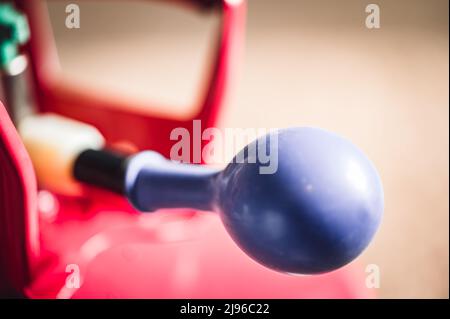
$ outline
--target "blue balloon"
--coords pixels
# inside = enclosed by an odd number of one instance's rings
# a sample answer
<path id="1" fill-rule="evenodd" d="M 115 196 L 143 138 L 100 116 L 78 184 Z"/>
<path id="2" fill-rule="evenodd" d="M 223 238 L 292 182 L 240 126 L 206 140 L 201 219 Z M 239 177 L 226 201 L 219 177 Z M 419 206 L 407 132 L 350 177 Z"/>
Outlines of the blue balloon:
<path id="1" fill-rule="evenodd" d="M 333 133 L 318 128 L 288 128 L 262 137 L 245 147 L 224 170 L 220 171 L 197 165 L 184 165 L 168 161 L 155 152 L 143 152 L 128 160 L 125 189 L 127 196 L 134 206 L 143 211 L 152 211 L 160 208 L 185 207 L 218 211 L 227 230 L 239 247 L 258 262 L 277 271 L 302 274 L 312 274 L 332 271 L 352 261 L 366 248 L 374 235 L 381 221 L 384 203 L 382 185 L 376 169 L 364 154 L 349 141 Z"/>
<path id="2" fill-rule="evenodd" d="M 219 197 L 220 215 L 227 230 L 239 247 L 257 261 L 277 271 L 302 274 L 313 274 L 331 271 L 348 263 L 358 256 L 369 244 L 381 221 L 384 203 L 381 180 L 374 166 L 362 152 L 349 141 L 333 133 L 321 129 L 304 127 L 284 129 L 273 135 L 261 137 L 243 149 L 221 174 Z M 253 163 L 255 150 L 269 150 L 272 142 L 272 152 L 277 152 L 277 170 L 272 174 L 261 174 L 261 162 Z M 247 163 L 238 163 L 243 157 Z"/>

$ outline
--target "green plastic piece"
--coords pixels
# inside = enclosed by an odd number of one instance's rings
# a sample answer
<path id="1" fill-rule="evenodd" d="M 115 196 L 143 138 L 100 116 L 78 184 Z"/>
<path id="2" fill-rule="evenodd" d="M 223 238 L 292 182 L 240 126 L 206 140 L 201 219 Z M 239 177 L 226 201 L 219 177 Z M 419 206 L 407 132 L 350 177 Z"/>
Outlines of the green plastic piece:
<path id="1" fill-rule="evenodd" d="M 2 3 L 0 6 L 0 67 L 6 67 L 19 53 L 19 46 L 27 42 L 30 36 L 30 33 L 28 23 L 26 16 L 20 13 L 9 3 Z"/>

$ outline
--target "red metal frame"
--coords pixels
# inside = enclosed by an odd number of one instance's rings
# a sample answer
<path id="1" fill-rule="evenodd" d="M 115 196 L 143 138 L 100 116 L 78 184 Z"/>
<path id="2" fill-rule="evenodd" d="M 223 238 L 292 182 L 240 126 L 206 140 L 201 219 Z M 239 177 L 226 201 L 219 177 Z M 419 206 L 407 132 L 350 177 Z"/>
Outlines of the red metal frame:
<path id="1" fill-rule="evenodd" d="M 38 217 L 36 209 L 36 183 L 32 164 L 22 143 L 4 107 L 0 101 L 0 296 L 5 295 L 19 296 L 23 294 L 23 288 L 30 283 L 32 276 L 32 261 L 37 259 L 40 254 L 38 232 Z"/>
<path id="2" fill-rule="evenodd" d="M 200 119 L 205 127 L 215 125 L 233 69 L 233 64 L 240 49 L 243 41 L 245 17 L 245 3 L 241 1 L 222 1 L 222 19 L 221 28 L 218 33 L 218 44 L 215 57 L 211 63 L 209 80 L 200 103 L 197 113 L 188 118 L 180 119 L 163 117 L 158 114 L 151 114 L 147 111 L 141 111 L 149 108 L 144 105 L 133 107 L 133 104 L 143 103 L 136 101 L 111 99 L 107 96 L 91 91 L 87 92 L 85 88 L 76 87 L 71 83 L 67 83 L 59 77 L 59 68 L 56 49 L 48 19 L 43 19 L 47 14 L 44 1 L 18 1 L 29 17 L 30 27 L 33 33 L 30 43 L 30 52 L 33 62 L 34 72 L 38 89 L 37 93 L 41 111 L 54 112 L 92 124 L 98 128 L 110 143 L 121 140 L 129 140 L 140 149 L 154 149 L 166 155 L 169 155 L 170 143 L 169 137 L 172 129 L 176 127 L 182 127 L 191 128 L 193 119 Z"/>
<path id="3" fill-rule="evenodd" d="M 41 199 L 54 204 L 44 209 L 37 197 L 35 178 L 29 158 L 2 105 L 0 105 L 0 168 L 0 295 L 23 295 L 34 298 L 120 297 L 131 298 L 249 298 L 285 298 L 320 297 L 324 298 L 369 297 L 373 295 L 364 285 L 364 274 L 357 265 L 351 264 L 338 271 L 321 276 L 299 277 L 274 272 L 254 262 L 232 242 L 215 214 L 185 210 L 160 211 L 152 214 L 139 214 L 121 197 L 105 191 L 86 187 L 79 197 L 66 197 L 41 191 Z M 69 83 L 60 80 L 56 52 L 45 8 L 42 1 L 30 0 L 17 0 L 16 4 L 26 12 L 31 26 L 31 40 L 28 47 L 32 64 L 39 110 L 43 112 L 54 112 L 92 124 L 104 134 L 108 143 L 126 140 L 136 145 L 138 149 L 154 149 L 168 156 L 171 144 L 169 138 L 171 130 L 176 127 L 191 129 L 192 119 L 200 119 L 204 128 L 216 124 L 243 38 L 245 14 L 245 1 L 222 0 L 221 7 L 222 20 L 216 56 L 212 63 L 208 85 L 197 113 L 188 118 L 169 118 L 140 111 L 141 107 L 129 107 L 136 101 L 112 99 L 94 92 L 87 92 Z M 66 286 L 67 267 L 73 263 L 80 269 L 81 287 L 77 289 Z"/>

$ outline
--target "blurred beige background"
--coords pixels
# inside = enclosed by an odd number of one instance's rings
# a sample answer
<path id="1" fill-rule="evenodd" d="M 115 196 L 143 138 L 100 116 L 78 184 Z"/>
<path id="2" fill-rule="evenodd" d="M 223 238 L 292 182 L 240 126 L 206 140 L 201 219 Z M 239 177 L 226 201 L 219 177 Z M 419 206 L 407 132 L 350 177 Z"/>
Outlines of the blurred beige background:
<path id="1" fill-rule="evenodd" d="M 240 76 L 229 99 L 221 125 L 225 127 L 253 127 L 318 126 L 337 132 L 351 139 L 365 151 L 379 169 L 385 188 L 386 209 L 382 226 L 374 241 L 362 257 L 363 264 L 378 264 L 381 271 L 380 298 L 449 298 L 449 73 L 448 0 L 422 0 L 376 1 L 381 10 L 381 29 L 365 28 L 365 7 L 372 1 L 304 0 L 295 1 L 249 0 L 245 55 L 241 64 Z M 213 51 L 213 36 L 220 21 L 217 16 L 194 14 L 184 9 L 161 3 L 102 1 L 69 1 L 81 5 L 81 28 L 70 30 L 64 27 L 66 1 L 48 2 L 64 75 L 71 80 L 90 85 L 110 93 L 131 96 L 172 105 L 166 111 L 180 115 L 189 113 L 189 107 L 198 97 L 196 88 L 202 84 L 206 61 Z"/>

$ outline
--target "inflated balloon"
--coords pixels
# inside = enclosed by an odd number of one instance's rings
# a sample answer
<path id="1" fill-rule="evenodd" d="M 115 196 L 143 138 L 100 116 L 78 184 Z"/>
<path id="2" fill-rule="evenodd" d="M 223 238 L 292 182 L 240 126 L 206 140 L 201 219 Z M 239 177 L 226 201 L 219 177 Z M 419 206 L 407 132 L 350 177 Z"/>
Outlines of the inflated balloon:
<path id="1" fill-rule="evenodd" d="M 367 247 L 379 225 L 383 211 L 383 195 L 382 184 L 375 168 L 363 153 L 347 140 L 333 133 L 314 128 L 291 128 L 281 130 L 274 135 L 261 137 L 243 149 L 231 163 L 221 172 L 201 166 L 176 164 L 153 152 L 144 152 L 129 159 L 126 177 L 126 192 L 131 202 L 139 209 L 144 211 L 170 207 L 189 207 L 206 210 L 214 210 L 218 212 L 228 232 L 241 249 L 256 260 L 266 266 L 282 272 L 305 274 L 319 273 L 334 270 L 353 260 Z M 273 143 L 276 137 L 277 169 L 273 174 L 261 174 L 261 164 L 249 157 L 257 149 L 269 149 L 269 143 Z"/>

